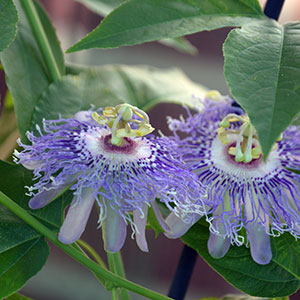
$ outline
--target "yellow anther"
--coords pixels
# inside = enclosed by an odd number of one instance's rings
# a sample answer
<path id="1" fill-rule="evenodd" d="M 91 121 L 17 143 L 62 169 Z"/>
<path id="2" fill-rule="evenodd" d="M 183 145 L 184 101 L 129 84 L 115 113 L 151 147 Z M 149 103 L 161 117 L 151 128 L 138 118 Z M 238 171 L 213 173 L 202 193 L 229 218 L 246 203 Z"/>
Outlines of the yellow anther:
<path id="1" fill-rule="evenodd" d="M 252 149 L 251 153 L 253 158 L 256 159 L 258 159 L 262 153 L 262 150 L 260 146 L 259 146 L 252 148 Z"/>
<path id="2" fill-rule="evenodd" d="M 154 131 L 154 128 L 149 124 L 144 124 L 138 129 L 131 129 L 129 133 L 125 128 L 124 128 L 117 130 L 116 136 L 121 138 L 122 137 L 137 137 L 135 136 L 141 137 L 146 135 Z"/>
<path id="3" fill-rule="evenodd" d="M 100 115 L 96 112 L 95 111 L 92 115 L 92 118 L 98 123 L 102 125 L 105 125 L 108 121 L 108 119 L 107 118 Z"/>
<path id="4" fill-rule="evenodd" d="M 106 107 L 103 112 L 103 115 L 109 117 L 116 117 L 117 115 L 116 109 L 113 107 Z"/>
<path id="5" fill-rule="evenodd" d="M 279 137 L 276 141 L 280 142 L 278 141 L 281 141 L 283 139 L 283 135 L 281 133 Z"/>
<path id="6" fill-rule="evenodd" d="M 144 119 L 144 116 L 138 112 L 136 111 L 135 110 L 135 114 L 139 117 L 143 119 Z"/>
<path id="7" fill-rule="evenodd" d="M 219 137 L 221 141 L 224 145 L 228 143 L 229 143 L 229 142 L 226 131 L 225 130 L 223 127 L 221 127 L 217 129 L 217 132 Z"/>
<path id="8" fill-rule="evenodd" d="M 219 123 L 220 127 L 224 128 L 228 128 L 230 126 L 230 122 L 228 118 L 224 118 L 220 123 L 220 125 Z"/>
<path id="9" fill-rule="evenodd" d="M 110 118 L 107 124 L 108 127 L 111 128 L 112 128 L 113 124 L 114 124 L 115 118 L 111 118 L 111 120 Z"/>
<path id="10" fill-rule="evenodd" d="M 207 92 L 205 96 L 206 99 L 208 99 L 216 101 L 219 101 L 224 98 L 222 96 L 218 91 L 214 90 L 210 90 L 212 91 Z"/>
<path id="11" fill-rule="evenodd" d="M 229 124 L 233 122 L 239 122 L 237 121 L 244 122 L 244 116 L 239 116 L 235 114 L 229 114 L 219 123 L 220 127 L 227 128 L 231 125 Z"/>
<path id="12" fill-rule="evenodd" d="M 230 147 L 228 151 L 229 154 L 233 156 L 237 155 L 236 154 L 236 147 Z"/>
<path id="13" fill-rule="evenodd" d="M 149 124 L 144 124 L 140 126 L 138 132 L 139 135 L 142 136 L 149 134 L 154 131 L 154 128 Z"/>
<path id="14" fill-rule="evenodd" d="M 276 142 L 275 145 L 274 143 L 271 149 L 273 150 L 271 151 L 276 150 L 278 149 L 278 144 Z"/>

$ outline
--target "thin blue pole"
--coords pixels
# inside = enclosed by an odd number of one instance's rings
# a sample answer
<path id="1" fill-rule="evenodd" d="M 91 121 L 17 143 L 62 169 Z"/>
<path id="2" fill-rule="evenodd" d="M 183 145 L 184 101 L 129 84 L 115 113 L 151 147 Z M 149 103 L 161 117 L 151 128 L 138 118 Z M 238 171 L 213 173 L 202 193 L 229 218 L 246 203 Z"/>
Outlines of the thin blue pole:
<path id="1" fill-rule="evenodd" d="M 266 16 L 275 20 L 278 20 L 282 8 L 285 0 L 268 0 L 265 6 L 264 12 Z"/>
<path id="2" fill-rule="evenodd" d="M 184 246 L 184 247 L 181 255 L 171 287 L 168 296 L 176 300 L 183 300 L 187 290 L 192 273 L 198 256 L 197 252 L 193 249 L 185 245 Z"/>

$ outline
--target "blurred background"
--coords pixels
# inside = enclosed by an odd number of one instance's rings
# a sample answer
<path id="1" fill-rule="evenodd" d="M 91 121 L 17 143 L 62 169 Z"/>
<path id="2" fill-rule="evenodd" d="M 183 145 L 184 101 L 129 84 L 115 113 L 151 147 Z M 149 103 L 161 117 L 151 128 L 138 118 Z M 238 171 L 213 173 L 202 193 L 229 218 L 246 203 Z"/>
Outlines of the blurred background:
<path id="1" fill-rule="evenodd" d="M 65 55 L 67 62 L 83 64 L 94 66 L 106 64 L 150 65 L 162 68 L 177 67 L 183 70 L 190 79 L 211 89 L 219 90 L 223 94 L 230 94 L 223 75 L 223 64 L 222 45 L 230 29 L 222 29 L 209 32 L 194 34 L 187 37 L 195 48 L 192 55 L 180 52 L 156 42 L 141 45 L 109 50 L 94 49 Z M 37 300 L 54 300 L 111 299 L 111 295 L 100 285 L 90 272 L 55 247 L 51 246 L 51 254 L 49 260 L 40 273 L 29 281 L 22 291 L 23 294 Z M 150 252 L 145 254 L 139 250 L 134 240 L 128 235 L 122 254 L 128 279 L 167 295 L 183 245 L 179 240 L 169 240 L 161 235 L 155 239 L 154 232 L 148 231 L 147 236 Z M 101 17 L 94 13 L 78 2 L 71 0 L 55 0 L 49 1 L 43 0 L 43 4 L 57 30 L 57 34 L 64 51 L 84 36 L 99 24 Z M 199 257 L 196 264 L 186 299 L 190 300 L 205 297 L 216 297 L 231 293 L 240 293 L 215 272 Z M 0 115 L 0 159 L 9 159 L 18 135 L 14 114 L 10 99 L 6 99 L 5 112 Z M 167 115 L 177 116 L 182 112 L 178 107 L 170 105 L 159 105 L 149 113 L 153 126 L 166 132 L 165 119 Z M 101 255 L 105 259 L 101 234 L 101 230 L 97 230 L 97 215 L 95 210 L 83 235 L 83 239 L 94 247 Z M 300 16 L 300 2 L 296 0 L 286 0 L 280 19 L 282 23 L 293 20 L 298 20 Z M 0 71 L 0 92 L 3 97 L 6 92 L 3 71 Z M 144 297 L 132 294 L 132 299 L 145 299 Z M 297 294 L 290 299 L 300 299 L 300 293 Z M 3 106 L 4 96 L 0 104 L 0 114 Z M 266 1 L 261 1 L 263 6 Z"/>

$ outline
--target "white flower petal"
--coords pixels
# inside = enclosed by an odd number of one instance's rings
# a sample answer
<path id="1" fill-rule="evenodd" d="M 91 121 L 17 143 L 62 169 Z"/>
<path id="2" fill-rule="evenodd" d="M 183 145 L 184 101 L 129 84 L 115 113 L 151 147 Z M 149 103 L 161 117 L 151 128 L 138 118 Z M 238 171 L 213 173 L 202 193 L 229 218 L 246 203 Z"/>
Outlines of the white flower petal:
<path id="1" fill-rule="evenodd" d="M 106 215 L 106 219 L 104 220 L 102 230 L 105 249 L 107 251 L 111 252 L 115 252 L 119 251 L 122 247 L 125 241 L 127 228 L 126 229 L 127 225 L 123 217 L 121 216 L 115 211 L 111 208 L 109 204 L 108 204 L 106 210 L 107 208 Z"/>
<path id="2" fill-rule="evenodd" d="M 33 197 L 29 202 L 29 204 L 28 204 L 31 209 L 38 209 L 43 207 L 49 203 L 61 192 L 65 189 L 67 185 L 62 185 L 54 188 L 52 184 L 48 184 L 50 185 L 46 186 L 46 189 L 42 191 Z"/>
<path id="3" fill-rule="evenodd" d="M 261 265 L 267 264 L 271 261 L 272 255 L 270 239 L 270 237 L 265 231 L 265 230 L 264 226 L 258 224 L 254 224 L 253 226 L 248 226 L 247 236 L 249 240 L 250 244 L 250 249 L 253 260 L 259 264 L 263 264 Z"/>
<path id="4" fill-rule="evenodd" d="M 200 220 L 201 216 L 199 215 L 195 215 L 194 222 L 192 223 L 186 223 L 179 217 L 173 212 L 166 218 L 166 223 L 170 229 L 170 230 L 165 233 L 165 235 L 169 238 L 175 239 L 178 238 L 186 233 L 190 228 L 194 224 L 199 220 Z"/>
<path id="5" fill-rule="evenodd" d="M 147 220 L 148 209 L 148 205 L 144 204 L 143 203 L 142 212 L 139 210 L 138 209 L 133 211 L 134 221 L 135 224 L 137 229 L 135 233 L 136 237 L 136 241 L 138 246 L 142 251 L 147 252 L 149 251 L 145 235 L 145 231 Z"/>
<path id="6" fill-rule="evenodd" d="M 153 209 L 157 219 L 159 223 L 163 230 L 167 232 L 171 230 L 170 229 L 168 225 L 165 221 L 160 210 L 159 209 L 157 204 L 154 200 L 152 203 L 151 201 L 151 205 Z"/>
<path id="7" fill-rule="evenodd" d="M 70 244 L 74 242 L 79 239 L 85 229 L 87 222 L 93 206 L 94 201 L 94 197 L 91 193 L 91 188 L 86 188 L 82 190 L 81 200 L 78 195 L 74 197 L 65 219 L 59 233 L 58 237 L 60 241 L 66 244 Z"/>
<path id="8" fill-rule="evenodd" d="M 211 232 L 210 235 L 208 242 L 208 250 L 211 256 L 215 258 L 221 258 L 225 256 L 229 249 L 231 244 L 230 242 L 230 238 L 225 238 L 227 237 L 220 236 Z"/>

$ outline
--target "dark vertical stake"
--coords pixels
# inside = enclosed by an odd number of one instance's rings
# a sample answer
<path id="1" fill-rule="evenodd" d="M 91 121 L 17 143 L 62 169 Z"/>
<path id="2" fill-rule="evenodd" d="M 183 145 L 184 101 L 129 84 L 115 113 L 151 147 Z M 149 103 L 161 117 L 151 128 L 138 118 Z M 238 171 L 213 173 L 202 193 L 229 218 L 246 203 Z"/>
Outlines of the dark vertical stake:
<path id="1" fill-rule="evenodd" d="M 190 279 L 193 271 L 198 254 L 195 250 L 185 245 L 184 246 L 184 247 L 181 255 L 171 287 L 168 296 L 172 298 L 177 300 L 181 300 L 184 299 L 185 294 L 187 290 Z"/>
<path id="2" fill-rule="evenodd" d="M 275 20 L 278 20 L 281 10 L 285 0 L 268 0 L 265 7 L 264 12 L 266 16 Z"/>

